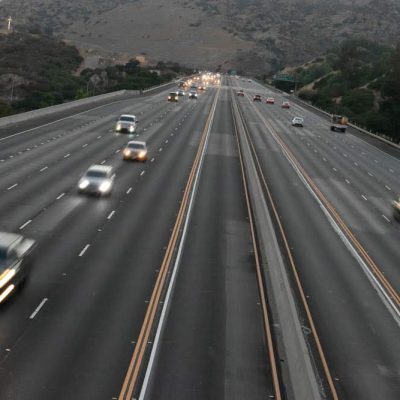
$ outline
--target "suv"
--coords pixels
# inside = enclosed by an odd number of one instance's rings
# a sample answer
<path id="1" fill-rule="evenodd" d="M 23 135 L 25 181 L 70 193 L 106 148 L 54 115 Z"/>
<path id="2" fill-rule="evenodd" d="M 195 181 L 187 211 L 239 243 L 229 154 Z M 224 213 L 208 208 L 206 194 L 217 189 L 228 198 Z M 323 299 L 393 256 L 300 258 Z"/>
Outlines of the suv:
<path id="1" fill-rule="evenodd" d="M 21 235 L 12 233 L 0 232 L 0 304 L 15 290 L 17 286 L 23 283 L 32 265 L 32 251 L 35 246 L 35 241 L 30 239 L 25 238 Z"/>
<path id="2" fill-rule="evenodd" d="M 169 102 L 178 102 L 178 96 L 177 92 L 170 92 L 167 99 L 168 99 Z"/>
<path id="3" fill-rule="evenodd" d="M 147 150 L 146 143 L 142 141 L 129 141 L 127 145 L 123 151 L 123 160 L 136 160 L 143 161 L 143 162 L 147 161 Z"/>
<path id="4" fill-rule="evenodd" d="M 135 132 L 138 121 L 135 115 L 121 115 L 118 120 L 116 124 L 116 132 L 126 132 L 133 133 Z"/>
<path id="5" fill-rule="evenodd" d="M 78 193 L 84 193 L 100 195 L 110 195 L 112 190 L 115 176 L 111 166 L 99 165 L 92 165 L 86 172 L 83 176 L 79 181 L 78 186 Z"/>

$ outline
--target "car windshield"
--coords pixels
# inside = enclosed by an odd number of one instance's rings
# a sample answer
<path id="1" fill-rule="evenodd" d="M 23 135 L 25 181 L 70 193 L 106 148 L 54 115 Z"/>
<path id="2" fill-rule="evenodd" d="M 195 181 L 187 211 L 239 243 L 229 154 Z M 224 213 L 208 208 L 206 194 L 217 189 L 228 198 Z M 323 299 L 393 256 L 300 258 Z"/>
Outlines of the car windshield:
<path id="1" fill-rule="evenodd" d="M 131 143 L 127 145 L 130 149 L 134 149 L 143 150 L 145 149 L 145 145 L 144 144 L 136 143 Z"/>
<path id="2" fill-rule="evenodd" d="M 107 173 L 104 171 L 94 170 L 90 170 L 86 172 L 86 177 L 95 178 L 103 178 L 107 177 Z"/>
<path id="3" fill-rule="evenodd" d="M 176 96 L 176 93 L 175 92 L 171 92 L 170 95 L 171 96 Z"/>
<path id="4" fill-rule="evenodd" d="M 119 120 L 125 122 L 135 122 L 135 118 L 133 117 L 122 116 Z"/>

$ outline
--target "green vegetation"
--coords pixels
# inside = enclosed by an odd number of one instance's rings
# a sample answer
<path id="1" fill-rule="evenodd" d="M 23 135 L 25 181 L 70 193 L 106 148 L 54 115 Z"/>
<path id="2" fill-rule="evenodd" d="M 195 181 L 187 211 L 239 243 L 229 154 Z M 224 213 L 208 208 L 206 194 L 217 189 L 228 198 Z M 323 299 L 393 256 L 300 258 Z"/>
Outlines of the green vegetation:
<path id="1" fill-rule="evenodd" d="M 0 35 L 0 117 L 16 113 L 53 105 L 85 97 L 123 89 L 132 90 L 140 90 L 169 81 L 181 73 L 187 73 L 192 72 L 175 63 L 169 62 L 159 62 L 156 66 L 143 68 L 137 60 L 131 60 L 124 65 L 118 65 L 110 66 L 104 69 L 85 69 L 79 75 L 75 74 L 83 60 L 76 48 L 52 37 L 39 34 L 17 32 L 7 35 Z"/>
<path id="2" fill-rule="evenodd" d="M 400 142 L 400 46 L 391 48 L 361 39 L 344 42 L 340 47 L 328 51 L 324 58 L 319 59 L 302 67 L 297 68 L 293 74 L 296 78 L 299 97 L 329 112 L 347 115 L 353 122 L 375 132 L 379 133 L 396 142 Z M 294 82 L 276 82 L 276 86 L 288 91 L 294 88 Z"/>

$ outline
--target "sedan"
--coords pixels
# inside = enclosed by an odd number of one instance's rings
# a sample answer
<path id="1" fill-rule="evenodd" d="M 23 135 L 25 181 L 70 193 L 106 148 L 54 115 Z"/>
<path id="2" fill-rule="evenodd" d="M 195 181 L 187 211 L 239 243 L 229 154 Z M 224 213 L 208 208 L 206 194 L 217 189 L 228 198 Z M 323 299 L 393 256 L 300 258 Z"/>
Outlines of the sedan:
<path id="1" fill-rule="evenodd" d="M 99 195 L 110 195 L 113 187 L 115 175 L 113 171 L 111 166 L 99 165 L 92 165 L 86 172 L 79 181 L 78 186 L 78 193 L 83 193 Z"/>
<path id="2" fill-rule="evenodd" d="M 124 132 L 133 133 L 135 132 L 138 121 L 135 115 L 121 115 L 118 120 L 116 124 L 116 129 L 114 129 L 118 132 Z"/>
<path id="3" fill-rule="evenodd" d="M 285 109 L 289 109 L 290 107 L 290 103 L 286 101 L 282 103 L 281 107 Z"/>
<path id="4" fill-rule="evenodd" d="M 123 160 L 136 160 L 144 162 L 147 161 L 148 153 L 146 145 L 146 143 L 141 141 L 130 141 L 127 145 L 123 151 Z"/>
<path id="5" fill-rule="evenodd" d="M 0 232 L 0 303 L 4 302 L 15 290 L 18 286 L 23 283 L 32 265 L 32 251 L 35 246 L 35 241 L 24 237 L 18 234 L 4 232 Z"/>
<path id="6" fill-rule="evenodd" d="M 253 97 L 253 101 L 256 102 L 256 101 L 261 102 L 262 100 L 262 99 L 261 95 L 256 95 Z"/>
<path id="7" fill-rule="evenodd" d="M 266 104 L 273 104 L 275 103 L 275 99 L 272 97 L 268 97 L 266 100 Z"/>
<path id="8" fill-rule="evenodd" d="M 301 117 L 294 117 L 292 120 L 292 126 L 303 127 L 304 121 L 305 120 Z"/>

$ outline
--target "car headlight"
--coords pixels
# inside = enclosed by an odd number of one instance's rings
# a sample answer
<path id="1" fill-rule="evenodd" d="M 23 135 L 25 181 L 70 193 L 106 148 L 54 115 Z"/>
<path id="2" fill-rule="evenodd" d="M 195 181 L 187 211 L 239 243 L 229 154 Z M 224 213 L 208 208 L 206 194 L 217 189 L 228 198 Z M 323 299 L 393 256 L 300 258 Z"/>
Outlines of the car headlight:
<path id="1" fill-rule="evenodd" d="M 140 153 L 139 151 L 138 157 L 140 158 L 144 158 L 146 156 L 146 152 L 145 151 L 141 151 Z"/>
<path id="2" fill-rule="evenodd" d="M 118 131 L 121 130 L 122 127 L 120 123 L 119 122 L 116 126 L 116 130 Z"/>
<path id="3" fill-rule="evenodd" d="M 12 270 L 8 270 L 4 271 L 0 280 L 0 288 L 2 288 L 4 286 L 15 276 L 16 272 L 14 269 L 10 269 Z"/>
<path id="4" fill-rule="evenodd" d="M 126 157 L 127 156 L 131 155 L 131 151 L 129 149 L 125 149 L 123 153 Z"/>
<path id="5" fill-rule="evenodd" d="M 132 132 L 134 131 L 134 127 L 132 124 L 129 128 L 129 131 Z"/>
<path id="6" fill-rule="evenodd" d="M 106 181 L 102 183 L 101 184 L 99 187 L 100 192 L 102 192 L 103 193 L 108 191 L 111 187 L 111 183 L 110 181 Z"/>
<path id="7" fill-rule="evenodd" d="M 168 96 L 169 101 L 171 98 L 171 96 Z"/>
<path id="8" fill-rule="evenodd" d="M 85 189 L 87 186 L 88 188 L 89 182 L 87 179 L 83 179 L 85 180 L 80 181 L 79 186 L 80 189 Z"/>

